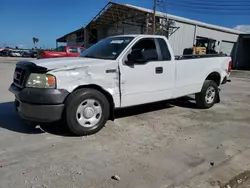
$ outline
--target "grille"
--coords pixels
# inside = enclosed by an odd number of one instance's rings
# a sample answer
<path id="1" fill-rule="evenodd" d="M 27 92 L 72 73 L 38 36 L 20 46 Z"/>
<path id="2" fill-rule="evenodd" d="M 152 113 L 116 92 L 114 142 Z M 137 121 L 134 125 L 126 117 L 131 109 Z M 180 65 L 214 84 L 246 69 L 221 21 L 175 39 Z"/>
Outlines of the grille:
<path id="1" fill-rule="evenodd" d="M 18 67 L 16 67 L 14 74 L 14 78 L 13 78 L 15 86 L 16 84 L 17 86 L 22 88 L 24 85 L 25 76 L 27 72 L 25 69 Z"/>

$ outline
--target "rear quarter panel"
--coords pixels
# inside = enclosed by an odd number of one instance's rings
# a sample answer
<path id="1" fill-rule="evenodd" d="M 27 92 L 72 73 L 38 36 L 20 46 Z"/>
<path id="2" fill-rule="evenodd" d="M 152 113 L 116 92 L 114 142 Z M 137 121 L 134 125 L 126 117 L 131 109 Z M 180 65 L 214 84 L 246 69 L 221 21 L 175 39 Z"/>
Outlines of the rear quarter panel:
<path id="1" fill-rule="evenodd" d="M 176 60 L 176 72 L 175 87 L 174 96 L 175 98 L 186 95 L 195 93 L 200 92 L 204 82 L 208 75 L 214 72 L 220 73 L 221 77 L 221 83 L 224 77 L 228 74 L 227 72 L 229 61 L 232 59 L 229 57 L 212 57 L 210 58 L 202 58 L 192 59 L 180 60 Z"/>

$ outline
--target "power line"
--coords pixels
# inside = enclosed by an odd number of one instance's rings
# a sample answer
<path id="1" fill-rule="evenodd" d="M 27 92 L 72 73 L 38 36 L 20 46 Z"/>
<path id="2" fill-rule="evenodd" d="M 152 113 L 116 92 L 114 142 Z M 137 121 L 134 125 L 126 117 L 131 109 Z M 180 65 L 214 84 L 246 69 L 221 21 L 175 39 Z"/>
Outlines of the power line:
<path id="1" fill-rule="evenodd" d="M 157 0 L 157 6 L 160 7 L 162 12 L 166 13 L 167 12 L 166 9 L 166 4 L 161 0 Z"/>
<path id="2" fill-rule="evenodd" d="M 222 15 L 222 14 L 227 15 L 250 15 L 250 8 L 238 8 L 240 7 L 234 8 L 225 8 L 215 6 L 213 7 L 206 6 L 190 5 L 191 0 L 190 2 L 189 0 L 189 4 L 179 3 L 180 0 L 177 2 L 169 2 L 169 0 L 158 0 L 158 3 L 165 7 L 167 4 L 169 8 L 170 7 L 174 7 L 176 9 L 178 9 L 184 11 L 195 11 L 191 13 L 207 14 Z"/>
<path id="3" fill-rule="evenodd" d="M 190 5 L 186 5 L 177 3 L 169 2 L 168 5 L 180 7 L 191 8 L 195 9 L 214 10 L 222 10 L 226 12 L 227 11 L 249 11 L 250 14 L 250 8 L 230 8 L 216 7 L 204 6 Z"/>
<path id="4" fill-rule="evenodd" d="M 239 1 L 231 0 L 232 1 L 228 0 L 225 1 L 221 0 L 217 0 L 215 1 L 211 0 L 208 2 L 202 2 L 199 0 L 178 0 L 177 2 L 193 3 L 203 4 L 207 5 L 208 4 L 218 5 L 219 4 L 225 5 L 229 4 L 236 5 L 244 5 L 245 3 L 249 5 L 250 3 L 250 1 L 246 0 L 237 0 Z M 164 2 L 169 1 L 167 0 L 161 0 Z"/>
<path id="5" fill-rule="evenodd" d="M 185 0 L 174 1 L 170 0 L 161 1 L 164 3 L 164 4 L 173 3 L 184 5 L 186 6 L 187 5 L 195 5 L 199 6 L 214 7 L 250 7 L 250 3 L 250 2 L 248 2 L 249 4 L 223 4 L 219 3 L 221 4 L 215 4 L 217 3 L 212 4 L 210 1 L 210 3 L 196 2 L 189 1 Z"/>
<path id="6" fill-rule="evenodd" d="M 208 5 L 203 5 L 188 3 L 189 4 L 185 3 L 177 2 L 164 1 L 163 4 L 165 4 L 175 6 L 186 7 L 195 8 L 204 9 L 209 10 L 207 9 L 216 10 L 228 10 L 226 11 L 232 10 L 249 11 L 250 11 L 250 6 L 250 5 L 246 6 L 238 7 L 234 8 L 230 6 L 229 8 L 225 8 L 225 6 L 219 5 L 221 6 L 213 5 L 209 4 L 211 5 L 206 4 Z M 249 8 L 245 8 L 248 7 L 249 7 Z"/>
<path id="7" fill-rule="evenodd" d="M 181 7 L 175 7 L 175 8 L 184 12 L 186 12 L 194 14 L 197 14 L 201 15 L 199 14 L 215 15 L 228 15 L 226 16 L 230 15 L 233 16 L 245 15 L 249 15 L 250 13 L 238 12 L 231 12 L 215 11 L 208 11 L 196 9 L 193 9 Z"/>

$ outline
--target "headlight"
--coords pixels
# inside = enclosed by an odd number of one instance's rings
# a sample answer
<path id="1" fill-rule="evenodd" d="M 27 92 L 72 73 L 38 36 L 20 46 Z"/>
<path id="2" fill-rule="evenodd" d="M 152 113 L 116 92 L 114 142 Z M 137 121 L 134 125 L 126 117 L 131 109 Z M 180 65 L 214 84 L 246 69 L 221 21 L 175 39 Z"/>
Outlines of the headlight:
<path id="1" fill-rule="evenodd" d="M 45 74 L 31 73 L 26 83 L 26 87 L 39 88 L 56 88 L 56 80 L 55 76 L 49 74 Z"/>

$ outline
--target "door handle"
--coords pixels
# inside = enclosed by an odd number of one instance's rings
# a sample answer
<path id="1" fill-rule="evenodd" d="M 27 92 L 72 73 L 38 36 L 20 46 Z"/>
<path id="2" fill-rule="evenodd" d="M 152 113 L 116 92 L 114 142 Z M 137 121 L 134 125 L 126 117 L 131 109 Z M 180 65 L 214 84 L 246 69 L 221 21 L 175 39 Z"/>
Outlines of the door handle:
<path id="1" fill-rule="evenodd" d="M 163 67 L 156 67 L 155 69 L 155 73 L 158 74 L 164 73 L 163 72 Z"/>

